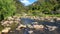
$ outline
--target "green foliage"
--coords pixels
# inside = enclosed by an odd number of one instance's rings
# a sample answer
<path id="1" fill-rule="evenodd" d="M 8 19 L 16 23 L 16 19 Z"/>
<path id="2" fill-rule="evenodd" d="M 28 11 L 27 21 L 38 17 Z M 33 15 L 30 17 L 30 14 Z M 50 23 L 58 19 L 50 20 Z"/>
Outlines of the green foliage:
<path id="1" fill-rule="evenodd" d="M 11 30 L 13 30 L 17 27 L 17 23 L 13 22 L 15 23 L 11 24 L 10 28 L 11 26 Z"/>
<path id="2" fill-rule="evenodd" d="M 32 14 L 36 15 L 40 15 L 40 13 L 45 14 L 49 15 L 47 14 L 52 15 L 60 14 L 60 12 L 57 10 L 60 10 L 60 5 L 59 0 L 58 1 L 56 0 L 39 0 L 37 1 L 31 5 L 27 7 L 29 7 L 28 13 L 29 12 Z"/>
<path id="3" fill-rule="evenodd" d="M 19 1 L 21 0 L 13 0 L 17 3 L 15 3 L 17 11 L 16 9 L 16 13 L 21 14 L 23 12 L 25 12 L 25 6 Z M 26 9 L 27 9 L 27 8 L 26 7 Z"/>
<path id="4" fill-rule="evenodd" d="M 0 22 L 0 32 L 3 28 L 4 30 L 4 28 L 1 24 Z"/>
<path id="5" fill-rule="evenodd" d="M 0 21 L 3 15 L 4 19 L 6 17 L 14 15 L 13 14 L 16 10 L 15 2 L 12 0 L 0 0 Z M 1 15 L 2 15 L 2 16 L 1 17 Z"/>
<path id="6" fill-rule="evenodd" d="M 31 15 L 37 16 L 38 14 L 38 16 L 44 14 L 51 15 L 55 15 L 60 14 L 60 0 L 39 0 L 28 6 L 24 6 L 19 0 L 0 0 L 0 20 L 4 19 L 5 17 L 12 16 L 12 15 L 17 13 L 18 14 L 28 13 L 26 14 Z M 16 11 L 16 12 L 15 13 L 15 11 Z"/>
<path id="7" fill-rule="evenodd" d="M 60 0 L 39 0 L 28 6 L 24 6 L 21 2 L 18 1 L 20 0 L 15 0 L 16 2 L 17 12 L 15 12 L 20 14 L 23 13 L 28 13 L 26 14 L 31 15 L 38 16 L 44 14 L 51 15 L 55 15 L 60 14 Z"/>

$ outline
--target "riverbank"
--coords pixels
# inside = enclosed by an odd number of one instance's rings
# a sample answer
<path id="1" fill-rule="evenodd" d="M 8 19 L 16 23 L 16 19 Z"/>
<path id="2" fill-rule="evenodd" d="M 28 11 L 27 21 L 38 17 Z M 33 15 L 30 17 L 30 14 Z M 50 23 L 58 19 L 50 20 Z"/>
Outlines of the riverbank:
<path id="1" fill-rule="evenodd" d="M 39 25 L 34 25 L 36 26 L 41 28 L 37 28 L 36 27 L 34 28 L 39 29 L 42 28 L 40 26 L 42 23 L 43 27 L 47 26 L 49 30 L 53 30 L 52 29 L 54 30 L 54 28 L 58 28 L 57 27 L 59 28 L 60 27 L 59 23 L 60 25 L 59 21 L 60 23 L 60 18 L 59 17 L 55 17 L 49 16 L 44 17 L 32 16 L 12 16 L 14 17 L 9 17 L 6 19 L 1 21 L 1 25 L 4 25 L 2 26 L 7 27 L 12 26 L 12 27 L 14 30 L 13 31 L 16 31 L 16 29 L 20 24 L 21 26 L 21 18 L 29 18 L 35 20 L 37 22 L 38 22 Z M 17 25 L 13 24 L 16 23 L 17 23 Z M 49 28 L 53 28 L 51 29 Z M 24 26 L 24 28 L 25 28 L 25 27 Z M 43 28 L 43 30 L 44 30 L 44 29 Z M 18 31 L 18 30 L 17 29 L 17 31 Z M 34 31 L 35 31 L 35 30 L 34 29 Z M 16 32 L 14 32 L 14 33 L 15 33 Z"/>

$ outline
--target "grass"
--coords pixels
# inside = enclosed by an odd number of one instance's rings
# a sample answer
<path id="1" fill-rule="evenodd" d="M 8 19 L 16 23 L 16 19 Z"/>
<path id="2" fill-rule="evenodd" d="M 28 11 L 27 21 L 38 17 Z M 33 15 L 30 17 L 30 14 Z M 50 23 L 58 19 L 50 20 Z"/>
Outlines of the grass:
<path id="1" fill-rule="evenodd" d="M 60 17 L 60 14 L 56 15 L 43 15 L 45 16 L 49 16 L 56 17 Z"/>
<path id="2" fill-rule="evenodd" d="M 4 28 L 0 23 L 0 30 L 1 32 Z"/>
<path id="3" fill-rule="evenodd" d="M 14 30 L 16 28 L 17 24 L 18 23 L 15 23 L 11 24 L 10 28 L 11 26 L 11 30 Z"/>
<path id="4" fill-rule="evenodd" d="M 35 16 L 44 17 L 49 16 L 56 17 L 60 17 L 60 14 L 55 14 L 57 15 L 52 14 L 54 15 L 44 14 L 42 14 L 38 15 L 40 14 L 35 15 L 27 14 L 29 16 Z M 21 14 L 16 14 L 16 16 L 24 16 Z"/>

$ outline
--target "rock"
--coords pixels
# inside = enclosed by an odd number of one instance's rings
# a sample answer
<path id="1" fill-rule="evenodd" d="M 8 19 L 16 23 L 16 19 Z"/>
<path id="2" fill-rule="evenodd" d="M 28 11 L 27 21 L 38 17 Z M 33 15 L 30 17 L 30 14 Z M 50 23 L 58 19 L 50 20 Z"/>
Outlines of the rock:
<path id="1" fill-rule="evenodd" d="M 13 16 L 13 18 L 17 18 L 17 16 Z"/>
<path id="2" fill-rule="evenodd" d="M 7 20 L 13 20 L 15 18 L 9 17 L 8 16 Z"/>
<path id="3" fill-rule="evenodd" d="M 59 27 L 53 26 L 51 26 L 45 25 L 49 28 L 46 28 L 50 31 L 52 31 L 58 28 Z"/>
<path id="4" fill-rule="evenodd" d="M 14 17 L 9 17 L 5 20 L 1 21 L 1 24 L 4 26 L 9 26 L 13 23 L 20 23 L 20 18 L 16 16 L 12 16 Z"/>
<path id="5" fill-rule="evenodd" d="M 9 21 L 5 21 L 1 24 L 3 25 L 6 25 Z"/>
<path id="6" fill-rule="evenodd" d="M 32 30 L 27 32 L 31 33 L 30 34 L 34 32 Z"/>
<path id="7" fill-rule="evenodd" d="M 12 32 L 16 32 L 14 31 L 9 31 Z"/>
<path id="8" fill-rule="evenodd" d="M 34 28 L 40 30 L 40 29 L 44 29 L 44 26 L 42 25 L 33 25 Z"/>
<path id="9" fill-rule="evenodd" d="M 60 18 L 57 18 L 57 20 L 60 20 Z"/>
<path id="10" fill-rule="evenodd" d="M 44 18 L 44 17 L 40 17 L 40 18 L 43 22 Z"/>
<path id="11" fill-rule="evenodd" d="M 8 27 L 4 29 L 3 28 L 2 33 L 8 33 L 9 32 L 11 28 L 9 27 Z"/>
<path id="12" fill-rule="evenodd" d="M 18 29 L 22 28 L 26 28 L 26 25 L 24 25 L 20 24 L 17 28 Z"/>
<path id="13" fill-rule="evenodd" d="M 22 29 L 19 28 L 17 28 L 15 29 L 20 31 Z"/>
<path id="14" fill-rule="evenodd" d="M 32 25 L 28 25 L 29 28 L 33 28 L 33 26 Z"/>
<path id="15" fill-rule="evenodd" d="M 20 19 L 18 18 L 16 19 L 14 20 L 16 21 L 20 21 Z"/>
<path id="16" fill-rule="evenodd" d="M 13 23 L 15 22 L 11 21 L 5 21 L 2 23 L 0 23 L 4 26 L 9 26 Z"/>
<path id="17" fill-rule="evenodd" d="M 50 22 L 54 22 L 53 18 L 52 20 L 51 18 Z"/>
<path id="18" fill-rule="evenodd" d="M 35 24 L 38 24 L 38 22 L 32 22 L 33 26 Z"/>
<path id="19" fill-rule="evenodd" d="M 10 24 L 15 23 L 13 21 L 9 21 L 8 24 Z"/>

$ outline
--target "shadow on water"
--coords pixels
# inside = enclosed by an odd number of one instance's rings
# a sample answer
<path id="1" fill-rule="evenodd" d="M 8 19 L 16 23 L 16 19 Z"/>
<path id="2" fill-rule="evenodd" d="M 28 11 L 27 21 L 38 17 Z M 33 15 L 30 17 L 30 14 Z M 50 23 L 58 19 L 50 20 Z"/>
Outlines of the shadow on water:
<path id="1" fill-rule="evenodd" d="M 33 19 L 27 18 L 21 18 L 21 23 L 25 25 L 30 24 L 32 24 L 34 22 L 38 22 L 39 24 L 43 24 L 44 26 L 47 25 L 52 26 L 56 26 L 59 27 L 55 30 L 53 31 L 43 30 L 45 31 L 34 30 L 33 34 L 60 34 L 60 21 L 55 22 L 51 22 L 45 21 L 42 22 L 38 20 L 37 21 Z M 22 29 L 20 33 L 20 31 L 15 31 L 14 34 L 19 33 L 17 34 L 29 34 L 28 31 L 30 30 L 27 26 L 27 28 Z M 14 33 L 9 33 L 12 34 Z M 22 32 L 23 33 L 21 33 L 21 32 Z"/>

